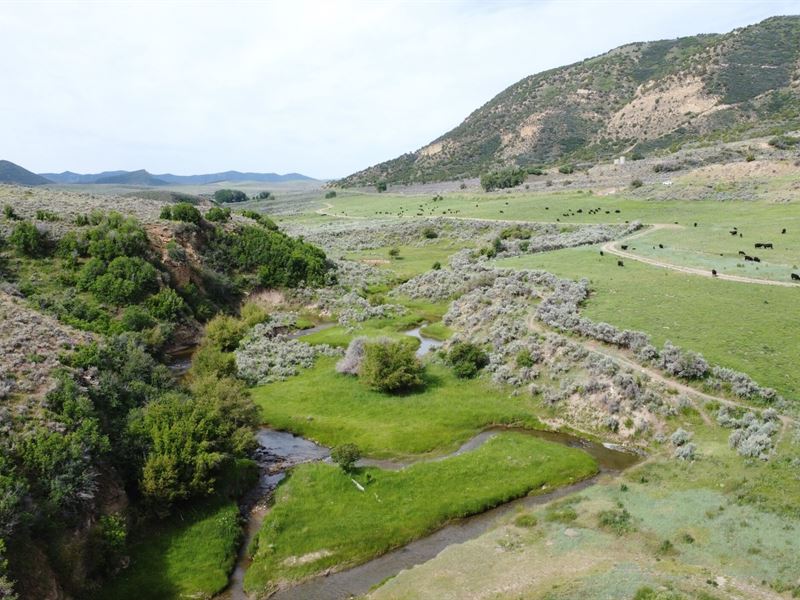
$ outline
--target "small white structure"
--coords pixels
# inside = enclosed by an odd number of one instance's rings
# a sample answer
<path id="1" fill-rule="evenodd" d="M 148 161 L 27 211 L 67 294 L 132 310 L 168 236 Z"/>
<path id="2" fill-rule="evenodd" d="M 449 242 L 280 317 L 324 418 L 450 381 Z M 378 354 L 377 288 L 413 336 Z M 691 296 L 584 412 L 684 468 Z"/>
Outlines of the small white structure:
<path id="1" fill-rule="evenodd" d="M 625 156 L 620 156 L 619 158 L 615 158 L 613 162 L 614 165 L 625 165 Z"/>

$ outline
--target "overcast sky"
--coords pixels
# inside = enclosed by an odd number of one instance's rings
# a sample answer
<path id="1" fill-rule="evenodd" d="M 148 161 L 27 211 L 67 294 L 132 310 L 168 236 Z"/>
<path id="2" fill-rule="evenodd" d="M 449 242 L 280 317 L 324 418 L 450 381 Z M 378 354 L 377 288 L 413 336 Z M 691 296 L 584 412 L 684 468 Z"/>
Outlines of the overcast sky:
<path id="1" fill-rule="evenodd" d="M 800 1 L 649 1 L 413 2 L 231 2 L 0 2 L 0 156 L 37 172 L 71 170 L 81 172 L 146 168 L 151 172 L 185 174 L 229 170 L 300 172 L 318 177 L 338 177 L 420 147 L 458 124 L 471 112 L 506 87 L 529 74 L 593 56 L 625 43 L 709 32 L 725 32 L 778 14 L 800 14 Z"/>

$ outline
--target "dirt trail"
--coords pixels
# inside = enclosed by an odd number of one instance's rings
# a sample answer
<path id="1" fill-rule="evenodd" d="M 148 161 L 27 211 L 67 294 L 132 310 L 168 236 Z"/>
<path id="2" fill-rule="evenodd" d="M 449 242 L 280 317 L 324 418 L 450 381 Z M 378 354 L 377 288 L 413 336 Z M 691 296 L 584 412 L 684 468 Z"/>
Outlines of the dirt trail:
<path id="1" fill-rule="evenodd" d="M 623 241 L 628 242 L 657 230 L 662 229 L 677 229 L 682 227 L 678 225 L 664 224 L 653 224 L 653 225 L 621 240 L 612 240 L 602 245 L 602 250 L 610 254 L 658 267 L 689 274 L 743 283 L 789 287 L 798 287 L 797 284 L 787 282 L 718 273 L 715 277 L 712 272 L 704 269 L 677 265 L 642 256 L 617 248 L 616 244 Z"/>
<path id="2" fill-rule="evenodd" d="M 319 215 L 340 218 L 361 220 L 368 219 L 371 217 L 359 216 L 355 216 L 343 214 L 328 212 L 335 207 L 329 202 L 324 202 L 325 206 L 315 210 L 314 212 Z"/>

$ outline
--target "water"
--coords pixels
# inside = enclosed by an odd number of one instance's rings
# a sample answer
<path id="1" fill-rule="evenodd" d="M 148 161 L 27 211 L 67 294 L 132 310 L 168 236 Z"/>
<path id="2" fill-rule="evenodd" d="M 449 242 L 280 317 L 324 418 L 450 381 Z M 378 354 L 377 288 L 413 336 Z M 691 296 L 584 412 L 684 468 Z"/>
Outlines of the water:
<path id="1" fill-rule="evenodd" d="M 416 352 L 417 357 L 421 357 L 428 353 L 431 350 L 441 347 L 443 342 L 426 337 L 420 333 L 421 326 L 404 332 L 405 334 L 418 339 L 421 343 Z"/>

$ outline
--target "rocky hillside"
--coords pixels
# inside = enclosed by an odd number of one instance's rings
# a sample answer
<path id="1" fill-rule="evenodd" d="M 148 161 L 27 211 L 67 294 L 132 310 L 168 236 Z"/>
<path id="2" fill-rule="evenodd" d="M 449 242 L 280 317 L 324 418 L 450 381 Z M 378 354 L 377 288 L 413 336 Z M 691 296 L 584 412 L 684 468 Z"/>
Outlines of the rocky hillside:
<path id="1" fill-rule="evenodd" d="M 800 126 L 800 16 L 774 17 L 757 24 L 722 35 L 713 34 L 625 45 L 603 55 L 527 77 L 508 88 L 466 118 L 459 126 L 420 149 L 341 179 L 340 185 L 367 185 L 382 181 L 393 183 L 449 180 L 475 176 L 499 167 L 516 166 L 526 167 L 562 161 L 590 162 L 620 154 L 646 154 L 695 141 L 729 140 L 782 133 Z"/>

